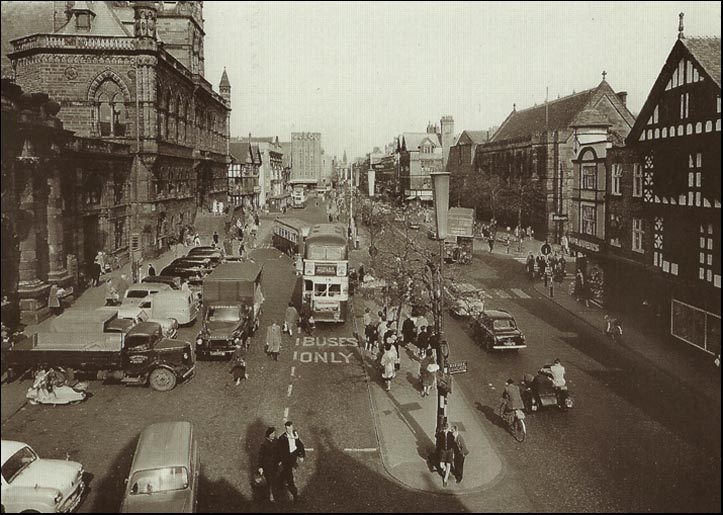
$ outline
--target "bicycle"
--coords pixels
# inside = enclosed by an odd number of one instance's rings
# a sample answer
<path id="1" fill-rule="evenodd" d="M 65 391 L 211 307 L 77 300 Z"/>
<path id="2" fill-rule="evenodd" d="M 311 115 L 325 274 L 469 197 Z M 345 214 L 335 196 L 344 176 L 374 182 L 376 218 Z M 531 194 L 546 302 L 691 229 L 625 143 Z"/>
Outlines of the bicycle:
<path id="1" fill-rule="evenodd" d="M 523 442 L 526 437 L 526 426 L 524 421 L 525 417 L 524 411 L 518 409 L 507 412 L 501 411 L 505 408 L 500 405 L 499 412 L 499 416 L 504 420 L 508 427 L 508 429 L 517 442 Z"/>

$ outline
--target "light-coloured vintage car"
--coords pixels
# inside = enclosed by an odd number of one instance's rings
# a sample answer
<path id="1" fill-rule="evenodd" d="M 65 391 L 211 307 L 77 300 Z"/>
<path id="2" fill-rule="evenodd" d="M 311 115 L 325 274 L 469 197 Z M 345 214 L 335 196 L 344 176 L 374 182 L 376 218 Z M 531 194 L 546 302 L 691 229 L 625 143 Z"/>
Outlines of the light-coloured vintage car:
<path id="1" fill-rule="evenodd" d="M 0 455 L 2 461 L 1 476 L 1 495 L 2 513 L 34 512 L 39 513 L 69 513 L 75 510 L 81 502 L 85 488 L 82 464 L 72 461 L 40 458 L 31 447 L 24 443 L 2 439 Z"/>
<path id="2" fill-rule="evenodd" d="M 468 283 L 456 283 L 449 286 L 449 293 L 452 298 L 452 302 L 450 306 L 450 311 L 453 316 L 462 317 L 477 317 L 483 312 L 485 307 L 483 290 Z"/>

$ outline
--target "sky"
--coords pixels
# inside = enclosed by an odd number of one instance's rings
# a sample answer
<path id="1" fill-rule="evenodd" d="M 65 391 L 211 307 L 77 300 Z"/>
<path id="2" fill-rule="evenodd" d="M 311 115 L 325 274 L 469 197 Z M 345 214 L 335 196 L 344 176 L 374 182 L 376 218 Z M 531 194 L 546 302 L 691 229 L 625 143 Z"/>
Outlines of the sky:
<path id="1" fill-rule="evenodd" d="M 613 90 L 629 92 L 628 107 L 637 114 L 677 37 L 678 13 L 684 12 L 686 36 L 721 36 L 721 2 L 269 2 L 232 2 L 208 1 L 204 3 L 206 77 L 216 88 L 225 65 L 232 87 L 232 136 L 279 136 L 281 141 L 289 140 L 291 131 L 321 132 L 325 152 L 340 157 L 346 149 L 349 158 L 366 155 L 375 145 L 382 148 L 401 132 L 424 132 L 428 122 L 438 123 L 442 115 L 453 115 L 456 133 L 499 126 L 516 103 L 518 109 L 544 102 L 547 88 L 550 100 L 599 85 L 603 69 Z"/>

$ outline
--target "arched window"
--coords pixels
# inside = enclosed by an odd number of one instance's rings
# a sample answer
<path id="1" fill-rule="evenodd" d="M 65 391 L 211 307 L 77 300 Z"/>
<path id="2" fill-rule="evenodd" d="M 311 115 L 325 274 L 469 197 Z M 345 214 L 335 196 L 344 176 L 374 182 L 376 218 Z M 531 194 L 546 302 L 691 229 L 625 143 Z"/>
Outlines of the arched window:
<path id="1" fill-rule="evenodd" d="M 93 108 L 93 115 L 95 123 L 94 131 L 98 135 L 105 137 L 125 137 L 128 129 L 128 120 L 127 103 L 131 101 L 129 90 L 121 78 L 111 70 L 107 70 L 93 79 L 88 92 L 88 98 Z"/>

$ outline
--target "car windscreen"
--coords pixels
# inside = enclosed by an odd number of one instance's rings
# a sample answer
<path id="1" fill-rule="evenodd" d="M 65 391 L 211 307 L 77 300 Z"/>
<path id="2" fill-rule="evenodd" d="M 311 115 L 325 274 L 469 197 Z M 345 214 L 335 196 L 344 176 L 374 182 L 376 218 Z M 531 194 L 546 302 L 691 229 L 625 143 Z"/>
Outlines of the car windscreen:
<path id="1" fill-rule="evenodd" d="M 507 330 L 512 330 L 516 329 L 516 325 L 513 319 L 497 319 L 493 321 L 493 326 L 494 330 L 498 330 L 502 331 Z"/>
<path id="2" fill-rule="evenodd" d="M 145 298 L 149 295 L 149 291 L 147 290 L 128 290 L 126 293 L 126 298 L 139 299 Z"/>
<path id="3" fill-rule="evenodd" d="M 211 322 L 235 322 L 240 320 L 240 313 L 238 307 L 229 306 L 227 307 L 209 307 L 207 315 L 207 320 Z"/>
<path id="4" fill-rule="evenodd" d="M 189 487 L 188 473 L 186 467 L 168 467 L 164 468 L 147 470 L 136 472 L 129 483 L 131 495 L 147 495 L 160 492 L 166 492 L 184 490 Z"/>
<path id="5" fill-rule="evenodd" d="M 6 483 L 10 484 L 25 468 L 38 459 L 37 454 L 29 447 L 23 447 L 9 458 L 2 466 L 1 473 Z"/>

